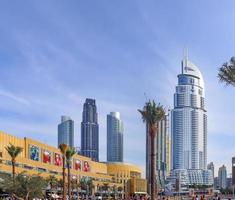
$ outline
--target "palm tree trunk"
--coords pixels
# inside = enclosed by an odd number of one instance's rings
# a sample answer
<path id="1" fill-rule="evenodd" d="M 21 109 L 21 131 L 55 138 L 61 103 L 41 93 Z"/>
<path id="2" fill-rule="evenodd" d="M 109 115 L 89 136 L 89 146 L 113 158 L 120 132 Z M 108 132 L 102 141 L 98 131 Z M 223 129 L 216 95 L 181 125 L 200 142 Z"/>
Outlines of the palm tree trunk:
<path id="1" fill-rule="evenodd" d="M 13 180 L 12 178 L 13 182 L 13 186 L 15 186 L 15 161 L 16 160 L 12 159 L 12 176 Z"/>
<path id="2" fill-rule="evenodd" d="M 68 192 L 69 200 L 71 199 L 71 192 L 70 179 L 70 164 L 68 164 L 67 168 L 68 166 Z"/>
<path id="3" fill-rule="evenodd" d="M 50 199 L 52 199 L 52 182 L 50 185 L 51 188 L 49 189 L 51 190 L 50 192 L 51 196 L 50 194 Z"/>
<path id="4" fill-rule="evenodd" d="M 65 156 L 63 156 L 63 200 L 66 200 L 66 190 L 65 187 L 66 189 L 65 182 Z"/>
<path id="5" fill-rule="evenodd" d="M 156 152 L 155 139 L 155 135 L 152 134 L 151 137 L 151 167 L 150 171 L 151 175 L 151 200 L 155 200 L 156 198 Z"/>
<path id="6" fill-rule="evenodd" d="M 27 200 L 29 199 L 29 192 L 27 192 L 27 194 L 25 198 Z"/>

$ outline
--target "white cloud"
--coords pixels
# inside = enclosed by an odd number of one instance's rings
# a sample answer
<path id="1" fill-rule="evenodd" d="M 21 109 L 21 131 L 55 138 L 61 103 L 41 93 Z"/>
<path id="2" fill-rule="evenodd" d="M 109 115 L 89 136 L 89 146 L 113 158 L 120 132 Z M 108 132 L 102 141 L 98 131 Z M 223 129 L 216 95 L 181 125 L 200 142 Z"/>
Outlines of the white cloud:
<path id="1" fill-rule="evenodd" d="M 28 105 L 31 103 L 26 99 L 12 93 L 8 91 L 1 89 L 0 90 L 0 96 L 6 97 L 17 102 L 21 104 Z"/>

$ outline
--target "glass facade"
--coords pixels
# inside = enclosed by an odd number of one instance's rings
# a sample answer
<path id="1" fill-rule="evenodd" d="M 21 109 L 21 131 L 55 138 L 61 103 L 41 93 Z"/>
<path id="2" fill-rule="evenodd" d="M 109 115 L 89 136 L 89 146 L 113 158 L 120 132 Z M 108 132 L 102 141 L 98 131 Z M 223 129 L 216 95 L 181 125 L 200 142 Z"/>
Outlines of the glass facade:
<path id="1" fill-rule="evenodd" d="M 74 147 L 74 122 L 70 117 L 66 116 L 62 116 L 61 118 L 61 122 L 58 126 L 58 148 L 60 144 L 66 144 L 71 147 Z"/>
<path id="2" fill-rule="evenodd" d="M 99 132 L 98 117 L 97 112 L 96 103 L 94 99 L 86 99 L 86 101 L 83 106 L 83 119 L 81 123 L 81 154 L 84 156 L 90 157 L 91 159 L 95 161 L 99 161 Z"/>
<path id="3" fill-rule="evenodd" d="M 107 161 L 110 162 L 123 162 L 123 123 L 120 118 L 120 113 L 118 112 L 112 112 L 108 115 L 107 116 Z"/>
<path id="4" fill-rule="evenodd" d="M 212 172 L 213 180 L 213 186 L 214 184 L 214 177 L 215 179 L 214 175 L 214 171 L 215 167 L 214 169 L 214 164 L 215 163 L 211 162 L 207 165 L 207 169 L 211 171 Z"/>
<path id="5" fill-rule="evenodd" d="M 218 174 L 219 184 L 219 189 L 223 188 L 223 189 L 227 188 L 227 171 L 225 166 L 223 164 L 223 166 L 219 168 Z"/>
<path id="6" fill-rule="evenodd" d="M 176 91 L 174 95 L 174 108 L 172 111 L 172 143 L 173 165 L 173 169 L 206 169 L 207 161 L 207 118 L 204 101 L 204 83 L 203 78 L 198 68 L 186 58 L 182 62 L 182 73 L 178 75 L 178 84 L 176 87 Z"/>
<path id="7" fill-rule="evenodd" d="M 181 187 L 187 186 L 198 185 L 203 185 L 212 186 L 213 184 L 213 177 L 212 172 L 211 170 L 195 169 L 176 169 L 172 171 L 171 178 L 170 182 L 174 184 L 178 181 L 175 180 L 178 180 L 180 184 Z"/>

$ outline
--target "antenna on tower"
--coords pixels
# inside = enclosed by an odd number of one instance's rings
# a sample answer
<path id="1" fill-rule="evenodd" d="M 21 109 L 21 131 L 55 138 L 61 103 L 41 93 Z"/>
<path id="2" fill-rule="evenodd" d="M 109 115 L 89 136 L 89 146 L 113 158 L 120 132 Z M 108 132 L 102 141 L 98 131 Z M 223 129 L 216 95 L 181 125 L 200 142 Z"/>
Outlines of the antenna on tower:
<path id="1" fill-rule="evenodd" d="M 144 96 L 147 103 L 147 96 L 145 92 L 144 91 Z"/>
<path id="2" fill-rule="evenodd" d="M 188 55 L 188 48 L 187 47 L 183 49 L 183 55 L 182 68 L 182 75 L 184 72 L 184 68 L 187 67 Z"/>
<path id="3" fill-rule="evenodd" d="M 188 48 L 187 47 L 183 49 L 183 58 L 186 60 L 188 60 Z"/>

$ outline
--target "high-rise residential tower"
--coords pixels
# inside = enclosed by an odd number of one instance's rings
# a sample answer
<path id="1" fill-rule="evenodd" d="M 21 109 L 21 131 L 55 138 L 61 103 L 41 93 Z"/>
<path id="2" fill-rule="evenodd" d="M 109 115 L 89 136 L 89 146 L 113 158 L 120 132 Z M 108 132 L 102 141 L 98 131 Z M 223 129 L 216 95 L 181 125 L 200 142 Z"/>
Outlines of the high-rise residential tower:
<path id="1" fill-rule="evenodd" d="M 184 58 L 182 62 L 182 72 L 178 76 L 178 84 L 176 87 L 176 91 L 174 95 L 174 108 L 172 112 L 172 135 L 173 169 L 206 169 L 207 163 L 207 117 L 205 108 L 204 103 L 204 81 L 202 75 L 197 66 L 188 60 L 188 58 Z"/>
<path id="2" fill-rule="evenodd" d="M 95 161 L 99 161 L 99 132 L 98 117 L 97 112 L 96 103 L 94 99 L 86 99 L 86 100 L 83 106 L 83 112 L 81 126 L 81 154 L 90 158 Z"/>
<path id="3" fill-rule="evenodd" d="M 223 166 L 219 168 L 218 175 L 219 188 L 221 189 L 222 187 L 223 189 L 227 188 L 227 171 L 225 165 L 223 165 Z"/>
<path id="4" fill-rule="evenodd" d="M 70 147 L 74 147 L 74 122 L 70 117 L 66 116 L 62 116 L 61 118 L 61 122 L 58 126 L 58 147 L 61 144 L 66 144 L 70 146 Z"/>
<path id="5" fill-rule="evenodd" d="M 107 115 L 107 161 L 110 162 L 123 162 L 123 123 L 120 118 L 120 113 L 118 112 L 111 112 L 111 113 Z"/>

